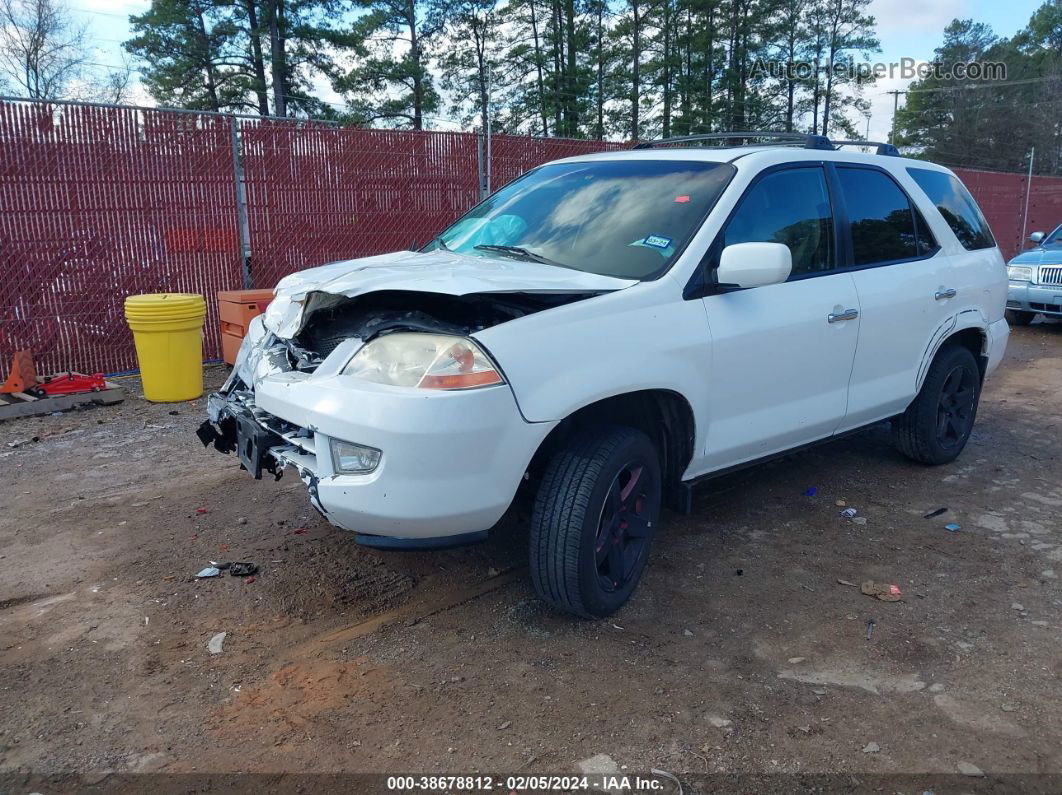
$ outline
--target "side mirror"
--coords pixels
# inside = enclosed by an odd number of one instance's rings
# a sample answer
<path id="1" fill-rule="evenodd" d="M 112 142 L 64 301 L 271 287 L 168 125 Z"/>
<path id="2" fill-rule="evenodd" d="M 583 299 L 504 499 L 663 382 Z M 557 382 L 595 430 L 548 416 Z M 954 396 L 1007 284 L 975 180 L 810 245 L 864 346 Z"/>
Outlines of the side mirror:
<path id="1" fill-rule="evenodd" d="M 741 288 L 750 288 L 782 283 L 790 276 L 792 269 L 792 257 L 790 249 L 784 244 L 764 242 L 747 242 L 728 246 L 723 249 L 717 271 L 717 283 L 721 286 L 731 286 Z"/>
<path id="2" fill-rule="evenodd" d="M 1045 233 L 1038 231 L 1029 235 L 1029 240 L 1035 243 L 1039 243 L 1042 242 L 1045 236 Z"/>

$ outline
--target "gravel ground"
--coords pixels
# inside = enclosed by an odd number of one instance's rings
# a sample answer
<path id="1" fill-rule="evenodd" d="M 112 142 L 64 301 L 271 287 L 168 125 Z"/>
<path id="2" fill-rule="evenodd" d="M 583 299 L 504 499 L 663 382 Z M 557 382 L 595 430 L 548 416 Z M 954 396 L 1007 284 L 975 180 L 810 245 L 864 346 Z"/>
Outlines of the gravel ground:
<path id="1" fill-rule="evenodd" d="M 346 772 L 575 772 L 586 759 L 627 772 L 663 768 L 691 783 L 706 774 L 971 774 L 970 786 L 1021 781 L 1026 790 L 1047 778 L 1006 779 L 1006 775 L 1062 773 L 1062 588 L 1062 407 L 1062 323 L 1014 329 L 1006 362 L 986 386 L 972 443 L 954 465 L 925 469 L 898 456 L 882 427 L 713 482 L 698 491 L 692 516 L 665 516 L 648 571 L 633 601 L 609 621 L 585 622 L 552 612 L 535 600 L 526 571 L 526 503 L 518 503 L 482 546 L 430 554 L 363 550 L 314 514 L 297 479 L 252 481 L 233 460 L 203 449 L 192 433 L 204 414 L 203 400 L 172 406 L 146 403 L 132 378 L 124 404 L 0 424 L 0 774 L 14 792 L 35 775 L 80 773 L 93 783 L 121 773 Z M 198 581 L 193 576 L 211 560 L 251 560 L 262 567 L 254 581 L 230 577 Z M 903 599 L 885 603 L 859 592 L 865 579 L 899 586 Z M 867 521 L 862 525 L 839 516 L 841 500 Z M 226 372 L 208 368 L 208 385 L 219 385 Z M 220 654 L 207 649 L 224 632 Z"/>

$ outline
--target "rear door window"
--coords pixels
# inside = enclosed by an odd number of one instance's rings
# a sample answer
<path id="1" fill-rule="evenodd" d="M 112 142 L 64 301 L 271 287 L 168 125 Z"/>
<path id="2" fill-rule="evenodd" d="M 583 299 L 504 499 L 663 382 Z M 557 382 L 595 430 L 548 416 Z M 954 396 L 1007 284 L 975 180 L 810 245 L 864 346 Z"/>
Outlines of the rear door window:
<path id="1" fill-rule="evenodd" d="M 928 169 L 908 168 L 908 172 L 937 208 L 964 248 L 974 250 L 994 247 L 996 244 L 986 221 L 972 196 L 957 178 L 947 173 Z"/>
<path id="2" fill-rule="evenodd" d="M 936 245 L 927 237 L 927 232 L 908 196 L 892 178 L 878 170 L 845 166 L 837 169 L 849 218 L 853 248 L 853 265 L 864 266 L 915 259 L 927 255 Z"/>

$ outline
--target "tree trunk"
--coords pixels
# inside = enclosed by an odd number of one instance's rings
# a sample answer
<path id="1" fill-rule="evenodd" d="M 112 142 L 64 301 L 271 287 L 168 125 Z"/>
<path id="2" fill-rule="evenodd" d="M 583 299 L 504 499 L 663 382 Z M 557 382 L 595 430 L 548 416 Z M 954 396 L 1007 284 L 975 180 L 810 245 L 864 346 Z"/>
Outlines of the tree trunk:
<path id="1" fill-rule="evenodd" d="M 564 136 L 566 132 L 563 120 L 563 100 L 561 93 L 566 82 L 565 73 L 565 65 L 563 49 L 563 23 L 561 11 L 561 0 L 552 0 L 552 28 L 553 62 L 554 68 L 551 89 L 554 120 L 554 133 L 559 136 Z"/>
<path id="2" fill-rule="evenodd" d="M 217 91 L 217 80 L 212 59 L 212 50 L 203 12 L 199 11 L 196 16 L 199 36 L 201 37 L 203 50 L 205 57 L 203 66 L 205 87 L 210 97 L 211 103 L 211 110 L 221 111 L 220 101 Z"/>
<path id="3" fill-rule="evenodd" d="M 278 116 L 287 116 L 287 101 L 288 88 L 283 11 L 283 0 L 270 0 L 270 34 L 271 74 L 273 86 L 274 102 L 274 113 Z"/>
<path id="4" fill-rule="evenodd" d="M 663 85 L 662 134 L 664 138 L 670 137 L 671 133 L 672 95 L 672 82 L 671 67 L 672 51 L 671 36 L 672 30 L 671 9 L 672 11 L 671 0 L 663 0 L 663 25 L 664 29 L 663 58 Z"/>
<path id="5" fill-rule="evenodd" d="M 711 132 L 713 126 L 714 104 L 714 76 L 715 62 L 714 57 L 715 49 L 715 19 L 714 15 L 715 9 L 714 4 L 708 10 L 706 51 L 705 64 L 705 98 L 703 124 L 704 132 Z"/>
<path id="6" fill-rule="evenodd" d="M 538 94 L 539 111 L 542 124 L 542 133 L 544 137 L 549 135 L 548 117 L 545 99 L 545 90 L 543 72 L 543 57 L 536 14 L 537 0 L 530 0 L 531 25 L 533 35 Z"/>
<path id="7" fill-rule="evenodd" d="M 603 26 L 603 16 L 605 7 L 604 0 L 599 0 L 597 7 L 597 17 L 596 21 L 597 31 L 596 76 L 596 125 L 595 136 L 597 140 L 603 140 L 604 134 L 604 68 L 604 40 L 605 32 Z"/>
<path id="8" fill-rule="evenodd" d="M 828 136 L 831 108 L 831 103 L 833 87 L 833 60 L 836 54 L 832 43 L 831 42 L 830 56 L 827 73 L 826 84 L 824 92 L 824 105 L 822 121 L 822 136 Z"/>
<path id="9" fill-rule="evenodd" d="M 631 115 L 631 141 L 638 141 L 640 134 L 640 86 L 641 72 L 640 68 L 641 54 L 641 22 L 639 0 L 632 0 L 632 54 Z"/>
<path id="10" fill-rule="evenodd" d="M 409 31 L 410 41 L 410 56 L 414 70 L 412 78 L 413 84 L 413 111 L 412 126 L 414 130 L 423 130 L 424 82 L 423 55 L 417 27 L 416 10 L 415 0 L 406 0 L 406 20 Z"/>
<path id="11" fill-rule="evenodd" d="M 247 15 L 250 41 L 252 66 L 255 78 L 255 92 L 258 103 L 259 113 L 264 116 L 269 116 L 268 95 L 264 59 L 256 5 L 256 0 L 243 0 L 245 10 Z"/>
<path id="12" fill-rule="evenodd" d="M 791 22 L 792 26 L 789 32 L 787 41 L 788 53 L 787 73 L 786 77 L 787 97 L 785 129 L 788 133 L 793 131 L 795 108 L 795 77 L 793 70 L 796 54 L 796 32 L 797 18 L 792 18 Z"/>
<path id="13" fill-rule="evenodd" d="M 489 81 L 488 66 L 486 56 L 486 46 L 485 31 L 481 28 L 479 18 L 473 15 L 472 22 L 472 29 L 475 39 L 478 74 L 479 99 L 481 119 L 485 129 L 488 123 L 489 105 Z"/>
<path id="14" fill-rule="evenodd" d="M 680 110 L 683 121 L 682 129 L 679 130 L 680 134 L 688 134 L 692 133 L 691 103 L 693 26 L 691 5 L 687 4 L 686 25 L 684 48 L 682 56 L 684 66 L 680 68 L 682 79 L 680 93 Z"/>
<path id="15" fill-rule="evenodd" d="M 565 89 L 565 99 L 567 130 L 568 137 L 578 137 L 580 123 L 578 99 L 577 60 L 577 48 L 575 28 L 575 0 L 565 0 L 564 9 L 566 16 L 566 23 L 567 59 Z"/>

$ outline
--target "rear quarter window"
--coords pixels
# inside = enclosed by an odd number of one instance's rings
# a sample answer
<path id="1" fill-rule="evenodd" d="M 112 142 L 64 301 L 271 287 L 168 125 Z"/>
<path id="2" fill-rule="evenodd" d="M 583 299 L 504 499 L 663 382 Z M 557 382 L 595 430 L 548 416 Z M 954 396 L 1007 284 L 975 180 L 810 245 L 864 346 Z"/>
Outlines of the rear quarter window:
<path id="1" fill-rule="evenodd" d="M 947 173 L 927 169 L 910 168 L 906 170 L 936 207 L 963 247 L 968 250 L 976 250 L 994 247 L 996 244 L 986 221 L 972 196 L 957 178 Z"/>

